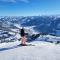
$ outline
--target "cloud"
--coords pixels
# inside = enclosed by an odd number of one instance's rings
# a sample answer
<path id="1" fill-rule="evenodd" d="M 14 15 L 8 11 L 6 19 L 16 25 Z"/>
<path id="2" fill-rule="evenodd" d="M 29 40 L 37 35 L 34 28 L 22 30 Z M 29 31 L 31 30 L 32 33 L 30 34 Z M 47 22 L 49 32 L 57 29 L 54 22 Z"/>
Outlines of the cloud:
<path id="1" fill-rule="evenodd" d="M 0 0 L 0 2 L 12 2 L 12 3 L 17 2 L 20 1 L 18 2 L 23 2 L 28 3 L 30 1 L 28 0 Z"/>
<path id="2" fill-rule="evenodd" d="M 15 0 L 0 0 L 0 2 L 15 2 Z"/>
<path id="3" fill-rule="evenodd" d="M 19 0 L 26 3 L 29 3 L 29 0 Z"/>

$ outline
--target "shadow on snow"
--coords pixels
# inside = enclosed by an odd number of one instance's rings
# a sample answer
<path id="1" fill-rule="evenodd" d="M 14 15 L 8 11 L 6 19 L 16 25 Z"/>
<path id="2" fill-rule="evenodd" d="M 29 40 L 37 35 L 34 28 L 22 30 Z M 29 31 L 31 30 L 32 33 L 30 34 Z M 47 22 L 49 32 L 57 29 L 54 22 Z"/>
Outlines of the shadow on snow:
<path id="1" fill-rule="evenodd" d="M 22 46 L 18 45 L 16 46 L 14 46 L 5 48 L 1 48 L 0 51 L 3 51 L 12 49 L 17 48 Z"/>

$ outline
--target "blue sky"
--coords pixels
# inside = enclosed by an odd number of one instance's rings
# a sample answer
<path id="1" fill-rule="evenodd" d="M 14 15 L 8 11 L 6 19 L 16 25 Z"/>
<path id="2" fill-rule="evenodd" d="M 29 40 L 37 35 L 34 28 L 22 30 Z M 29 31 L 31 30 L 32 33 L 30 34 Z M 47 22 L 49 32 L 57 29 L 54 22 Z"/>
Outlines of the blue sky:
<path id="1" fill-rule="evenodd" d="M 0 0 L 0 16 L 27 16 L 40 15 L 53 15 L 60 14 L 60 0 Z"/>

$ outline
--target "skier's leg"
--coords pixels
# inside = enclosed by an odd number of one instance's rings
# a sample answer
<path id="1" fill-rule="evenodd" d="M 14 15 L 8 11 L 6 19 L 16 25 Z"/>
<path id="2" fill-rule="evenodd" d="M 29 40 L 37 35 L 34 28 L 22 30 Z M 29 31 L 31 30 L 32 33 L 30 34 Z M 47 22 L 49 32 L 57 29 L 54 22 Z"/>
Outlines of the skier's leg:
<path id="1" fill-rule="evenodd" d="M 26 37 L 24 35 L 21 40 L 21 44 L 26 44 Z"/>
<path id="2" fill-rule="evenodd" d="M 23 36 L 21 39 L 21 44 L 23 44 Z"/>
<path id="3" fill-rule="evenodd" d="M 23 39 L 23 44 L 26 44 L 26 36 L 24 36 Z"/>

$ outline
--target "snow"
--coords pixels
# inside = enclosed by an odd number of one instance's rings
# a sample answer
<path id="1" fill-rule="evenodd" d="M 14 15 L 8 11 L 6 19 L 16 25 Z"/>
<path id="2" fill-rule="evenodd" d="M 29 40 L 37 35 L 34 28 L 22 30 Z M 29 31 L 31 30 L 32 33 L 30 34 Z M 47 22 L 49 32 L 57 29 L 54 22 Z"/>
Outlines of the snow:
<path id="1" fill-rule="evenodd" d="M 27 32 L 31 35 L 34 34 L 38 34 L 39 32 L 34 30 L 33 28 L 36 26 L 27 26 L 29 27 L 24 27 L 25 32 Z"/>
<path id="2" fill-rule="evenodd" d="M 21 37 L 20 34 L 16 33 L 15 37 L 18 39 L 22 38 Z"/>
<path id="3" fill-rule="evenodd" d="M 55 42 L 60 41 L 60 37 L 53 36 L 49 35 L 41 35 L 35 40 L 40 41 L 48 41 L 48 42 L 52 41 L 53 43 L 57 43 Z"/>
<path id="4" fill-rule="evenodd" d="M 26 46 L 14 47 L 16 46 L 21 43 L 19 42 L 21 41 L 15 41 L 17 42 L 4 43 L 0 44 L 0 60 L 53 60 L 51 59 L 56 60 L 60 60 L 60 45 L 58 45 L 46 42 L 38 41 L 36 41 L 29 43 L 26 44 L 33 44 L 36 46 Z M 7 48 L 7 49 L 3 49 L 3 48 Z M 8 49 L 9 47 L 11 49 Z M 13 47 L 13 48 L 12 49 L 12 47 Z M 2 49 L 2 50 L 1 51 L 1 49 Z"/>
<path id="5" fill-rule="evenodd" d="M 29 43 L 27 41 L 27 44 L 32 44 L 36 46 L 19 46 L 21 47 L 17 46 L 22 42 L 17 40 L 18 39 L 22 38 L 21 37 L 19 33 L 20 33 L 20 29 L 23 27 L 20 25 L 25 23 L 28 24 L 28 22 L 33 23 L 35 18 L 36 17 L 29 17 L 32 19 L 28 19 L 28 17 L 25 18 L 23 17 L 16 18 L 18 17 L 14 18 L 16 17 L 10 17 L 7 22 L 5 21 L 3 21 L 8 18 L 6 17 L 1 17 L 5 19 L 4 20 L 1 22 L 4 22 L 2 24 L 3 26 L 6 25 L 4 26 L 9 27 L 11 23 L 12 25 L 13 23 L 12 24 L 10 21 L 14 22 L 13 21 L 15 20 L 16 22 L 18 20 L 19 23 L 14 23 L 14 25 L 15 28 L 16 26 L 15 30 L 14 28 L 9 29 L 12 31 L 8 31 L 8 32 L 8 34 L 6 33 L 5 35 L 4 31 L 5 33 L 6 31 L 7 33 L 7 31 L 0 30 L 0 37 L 4 36 L 5 37 L 9 36 L 7 35 L 9 34 L 10 34 L 13 35 L 7 38 L 2 40 L 3 41 L 4 40 L 8 41 L 9 40 L 13 40 L 13 39 L 16 41 L 12 42 L 5 43 L 7 42 L 4 43 L 0 43 L 0 60 L 60 60 L 60 44 L 55 44 L 54 41 L 57 41 L 55 42 L 59 41 L 60 43 L 60 37 L 53 36 L 49 35 L 41 35 L 37 38 L 35 40 L 31 40 L 34 41 Z M 33 28 L 37 26 L 39 27 L 42 25 L 45 25 L 43 24 L 45 21 L 41 20 L 42 21 L 44 22 L 42 23 L 41 21 L 41 24 L 38 26 L 39 25 L 35 25 L 24 27 L 26 33 L 28 33 L 32 36 L 34 34 L 39 34 L 38 29 L 37 31 Z M 58 30 L 56 30 L 56 35 L 60 35 L 59 34 L 60 31 Z M 47 26 L 51 25 L 51 23 L 54 21 L 52 20 L 52 22 L 49 22 L 50 23 L 45 26 Z M 45 42 L 47 41 L 53 41 L 53 43 Z M 60 27 L 60 23 L 59 26 L 56 27 L 59 28 Z M 55 20 L 58 18 L 56 17 L 54 20 Z M 47 23 L 49 20 L 49 17 L 48 19 Z M 22 21 L 19 20 L 22 19 Z M 52 16 L 50 17 L 52 18 Z M 38 19 L 40 20 L 40 18 Z M 44 17 L 45 19 L 45 16 Z M 9 24 L 6 24 L 7 23 Z M 0 41 L 1 42 L 1 39 Z"/>
<path id="6" fill-rule="evenodd" d="M 19 24 L 15 24 L 13 25 L 20 29 L 22 29 L 22 28 Z"/>
<path id="7" fill-rule="evenodd" d="M 15 35 L 15 33 L 13 32 L 7 32 L 10 33 L 8 34 Z"/>

